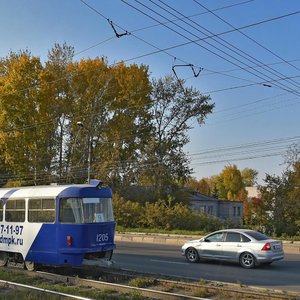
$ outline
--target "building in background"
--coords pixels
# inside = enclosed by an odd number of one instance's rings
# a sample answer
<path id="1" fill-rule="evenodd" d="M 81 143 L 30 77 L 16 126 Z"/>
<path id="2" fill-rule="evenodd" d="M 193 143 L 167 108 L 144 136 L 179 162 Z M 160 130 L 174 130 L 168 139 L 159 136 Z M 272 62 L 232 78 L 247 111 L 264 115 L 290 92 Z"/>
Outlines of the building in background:
<path id="1" fill-rule="evenodd" d="M 247 197 L 249 200 L 255 198 L 261 198 L 261 196 L 259 192 L 257 187 L 255 186 L 250 186 L 252 187 L 247 187 L 245 188 L 247 192 Z"/>
<path id="2" fill-rule="evenodd" d="M 190 200 L 190 206 L 195 212 L 199 213 L 203 213 L 212 217 L 216 217 L 225 220 L 230 220 L 236 224 L 242 223 L 243 217 L 243 201 L 233 201 L 217 199 L 197 192 L 192 193 Z"/>

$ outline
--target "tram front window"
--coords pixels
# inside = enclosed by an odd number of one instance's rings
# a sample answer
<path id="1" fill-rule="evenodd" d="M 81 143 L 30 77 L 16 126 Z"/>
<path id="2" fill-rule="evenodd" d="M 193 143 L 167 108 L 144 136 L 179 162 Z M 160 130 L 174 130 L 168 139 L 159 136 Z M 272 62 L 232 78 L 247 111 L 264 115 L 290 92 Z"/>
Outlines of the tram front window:
<path id="1" fill-rule="evenodd" d="M 60 223 L 74 223 L 78 224 L 89 223 L 97 223 L 114 221 L 113 215 L 112 202 L 112 198 L 68 198 L 60 200 Z"/>

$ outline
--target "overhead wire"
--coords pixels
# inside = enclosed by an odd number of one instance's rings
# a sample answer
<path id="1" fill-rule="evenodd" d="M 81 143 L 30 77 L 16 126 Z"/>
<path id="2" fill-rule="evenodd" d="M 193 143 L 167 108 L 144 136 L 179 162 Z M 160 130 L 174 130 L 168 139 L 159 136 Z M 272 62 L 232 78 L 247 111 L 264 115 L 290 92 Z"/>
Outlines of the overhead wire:
<path id="1" fill-rule="evenodd" d="M 215 41 L 217 39 L 223 42 L 219 43 L 224 46 L 228 49 L 239 55 L 245 59 L 250 61 L 250 62 L 255 64 L 256 67 L 259 67 L 278 77 L 282 80 L 286 80 L 293 84 L 296 88 L 300 88 L 300 84 L 291 77 L 286 76 L 280 72 L 274 69 L 268 65 L 265 66 L 262 62 L 239 48 L 228 42 L 223 38 L 219 36 L 211 38 Z M 187 18 L 183 22 L 188 25 L 195 29 L 195 27 L 185 21 L 188 20 L 193 24 L 202 29 L 208 32 L 208 34 L 214 34 L 205 27 L 187 17 L 180 12 L 164 2 L 163 0 L 158 0 L 158 1 L 174 11 L 178 14 Z M 237 29 L 225 20 L 223 18 L 219 17 L 223 21 L 232 28 Z M 163 9 L 163 8 L 152 0 L 149 1 L 156 5 L 160 8 Z M 238 32 L 243 34 L 242 30 L 237 30 Z M 201 33 L 207 35 L 207 34 L 200 30 Z M 206 8 L 200 4 L 195 0 L 200 6 Z M 169 13 L 175 16 L 174 14 L 166 10 Z M 217 17 L 219 16 L 211 11 Z M 256 42 L 262 47 L 264 46 Z M 283 61 L 284 61 L 282 58 L 278 57 Z M 233 50 L 229 48 L 231 46 Z M 255 39 L 250 39 L 253 41 Z M 248 37 L 247 35 L 244 36 Z M 225 46 L 228 45 L 229 47 Z"/>
<path id="2" fill-rule="evenodd" d="M 258 155 L 251 156 L 237 157 L 233 159 L 223 159 L 213 160 L 201 162 L 191 163 L 191 166 L 204 166 L 221 163 L 225 163 L 241 161 L 257 159 L 261 158 L 265 158 L 281 156 L 285 153 L 283 152 L 273 152 L 275 153 L 271 153 Z"/>
<path id="3" fill-rule="evenodd" d="M 234 109 L 248 106 L 254 104 L 262 102 L 283 96 L 290 94 L 286 92 L 285 93 L 281 93 L 279 94 L 266 97 L 265 97 L 252 101 L 242 104 L 236 105 L 222 109 L 214 111 L 215 114 L 217 114 L 229 111 Z"/>
<path id="4" fill-rule="evenodd" d="M 149 56 L 163 52 L 168 55 L 174 59 L 176 57 L 166 51 L 185 46 L 197 41 L 201 41 L 210 38 L 214 36 L 218 36 L 230 33 L 237 30 L 231 29 L 233 30 L 230 30 L 202 38 L 179 44 L 162 49 L 146 41 L 135 35 L 131 32 L 132 36 L 154 48 L 158 50 L 131 58 L 122 60 L 122 62 L 128 62 L 132 61 Z M 255 26 L 274 21 L 279 19 L 288 17 L 299 13 L 298 12 L 291 13 L 264 20 L 250 24 L 237 28 L 238 31 L 243 29 Z M 250 82 L 254 82 L 253 81 L 239 77 L 226 74 L 227 71 L 215 71 L 204 68 L 204 70 L 214 74 L 218 74 Z M 77 55 L 115 38 L 117 37 L 115 36 L 107 39 L 80 51 L 74 54 L 75 57 Z M 33 85 L 32 87 L 28 87 L 24 89 L 18 90 L 0 95 L 5 96 L 25 91 L 36 88 Z M 87 6 L 97 13 L 106 20 L 109 20 L 97 10 L 93 8 L 84 1 L 82 0 L 78 0 Z M 48 81 L 47 84 L 54 84 L 63 80 L 69 78 L 69 75 L 54 80 Z M 81 74 L 87 73 L 91 71 L 83 71 L 81 72 L 77 72 L 75 75 L 79 76 Z M 111 67 L 120 63 L 121 62 L 116 62 L 109 65 L 108 67 Z M 187 63 L 187 62 L 177 57 L 176 58 L 183 63 Z M 211 74 L 202 74 L 202 76 L 209 75 Z M 117 26 L 124 30 L 123 28 L 118 25 Z M 255 0 L 251 0 L 244 3 L 249 2 Z M 159 27 L 162 24 L 158 24 Z M 234 71 L 233 69 L 229 71 Z M 240 70 L 240 68 L 237 69 Z"/>
<path id="5" fill-rule="evenodd" d="M 267 108 L 263 110 L 262 111 L 259 107 L 257 108 L 250 109 L 234 114 L 239 116 L 226 118 L 228 115 L 223 116 L 221 120 L 215 119 L 214 120 L 210 122 L 210 121 L 206 122 L 205 126 L 215 126 L 215 125 L 227 123 L 235 121 L 241 119 L 245 120 L 246 118 L 253 117 L 253 116 L 257 118 L 257 116 L 263 114 L 273 112 L 271 111 L 286 109 L 292 106 L 298 105 L 300 104 L 299 99 L 298 101 L 296 97 L 286 100 L 279 105 L 280 103 L 271 104 L 269 105 L 265 105 Z"/>
<path id="6" fill-rule="evenodd" d="M 206 40 L 204 42 L 215 49 L 216 49 L 222 53 L 222 55 L 196 42 L 193 43 L 195 44 L 211 53 L 224 60 L 255 76 L 265 80 L 264 76 L 271 80 L 274 80 L 271 77 L 252 67 L 246 63 L 237 58 L 221 49 L 215 46 Z M 142 10 L 124 0 L 121 1 L 149 18 L 154 20 L 178 35 L 188 40 L 192 41 L 191 39 L 177 30 L 163 23 L 159 20 L 150 15 Z M 147 9 L 153 13 L 169 21 L 169 19 L 148 6 L 144 4 L 138 0 L 133 0 L 138 4 Z M 282 89 L 290 92 L 294 94 L 300 95 L 299 93 L 293 90 L 288 88 L 282 84 L 275 84 Z M 173 22 L 175 26 L 195 37 L 200 38 L 198 36 L 181 26 Z M 239 63 L 250 67 L 251 71 L 242 67 Z M 237 61 L 237 63 L 223 56 L 224 54 Z"/>
<path id="7" fill-rule="evenodd" d="M 203 94 L 209 94 L 226 91 L 229 90 L 237 89 L 241 88 L 250 87 L 256 85 L 260 85 L 268 87 L 272 87 L 267 84 L 271 83 L 278 82 L 285 79 L 283 77 L 283 79 L 264 81 L 260 82 L 256 82 L 248 84 L 241 85 L 225 88 L 218 89 L 214 90 L 208 91 L 203 92 Z M 298 76 L 285 77 L 288 78 L 299 78 L 300 76 L 299 74 Z M 295 90 L 298 92 L 300 91 L 300 89 L 297 89 L 299 90 Z M 299 96 L 297 93 L 296 96 Z M 288 90 L 285 91 L 289 92 Z M 189 79 L 191 78 L 190 76 Z"/>
<path id="8" fill-rule="evenodd" d="M 218 90 L 207 92 L 205 93 L 212 93 L 226 90 L 231 89 L 239 88 L 248 86 L 252 86 L 250 85 L 243 85 L 245 86 L 231 87 L 227 89 L 224 89 Z M 97 11 L 98 10 L 92 9 L 95 11 L 101 15 L 101 16 L 107 20 L 107 18 L 102 14 Z M 81 0 L 79 1 L 84 2 L 82 3 L 86 4 L 85 1 Z M 261 83 L 254 83 L 257 84 L 263 84 Z M 91 7 L 91 6 L 88 5 L 88 7 L 92 8 Z M 52 80 L 51 84 L 53 82 Z M 52 122 L 51 120 L 50 122 Z"/>
<path id="9" fill-rule="evenodd" d="M 195 153 L 188 154 L 188 158 L 191 159 L 191 165 L 195 166 L 200 165 L 209 165 L 224 162 L 234 162 L 244 160 L 248 160 L 278 156 L 283 155 L 286 151 L 287 147 L 300 142 L 300 136 L 295 136 L 291 137 L 279 138 L 276 139 L 260 141 L 249 143 L 225 146 L 217 148 L 206 149 Z M 131 164 L 133 168 L 137 166 L 146 168 L 150 170 L 160 164 L 158 161 L 142 162 L 134 160 L 128 160 L 122 161 L 118 160 L 110 162 L 110 164 L 105 168 L 112 171 L 118 168 L 122 169 L 120 165 Z M 10 179 L 19 179 L 27 180 L 31 178 L 32 182 L 36 181 L 37 182 L 45 181 L 45 176 L 49 176 L 49 179 L 59 175 L 45 173 L 45 171 L 35 172 L 30 173 L 21 173 L 17 175 L 9 176 Z M 86 169 L 83 164 L 82 166 L 72 167 L 67 173 L 70 175 L 65 175 L 66 177 L 71 175 L 72 179 L 81 178 L 86 174 Z M 0 182 L 5 182 L 9 177 L 1 175 L 0 178 Z M 221 159 L 222 157 L 226 157 L 226 159 Z M 33 177 L 35 174 L 35 180 Z M 64 178 L 60 179 L 64 181 Z"/>
<path id="10" fill-rule="evenodd" d="M 190 156 L 193 156 L 201 154 L 214 153 L 221 151 L 227 151 L 231 152 L 231 151 L 240 149 L 247 148 L 247 149 L 259 146 L 282 144 L 298 142 L 300 141 L 300 134 L 295 136 L 278 138 L 252 142 L 248 143 L 237 144 L 233 145 L 217 147 L 206 149 L 205 150 L 193 153 L 190 153 Z"/>
<path id="11" fill-rule="evenodd" d="M 147 54 L 140 55 L 132 59 L 123 60 L 126 62 L 142 58 L 151 55 L 162 52 L 170 56 L 174 59 L 175 58 L 186 64 L 188 64 L 188 62 L 178 58 L 171 54 L 166 51 L 169 50 L 173 48 L 174 47 L 169 47 L 165 49 L 162 49 L 135 35 L 131 32 L 129 33 L 139 40 L 157 49 L 158 50 Z M 275 17 L 269 20 L 264 20 L 256 23 L 256 25 L 261 24 L 265 22 L 273 21 L 281 18 L 294 15 L 300 13 L 300 10 L 296 12 L 290 13 L 286 15 L 282 16 Z M 101 17 L 107 19 L 104 15 L 94 8 L 92 8 L 93 10 L 94 11 L 98 13 Z M 212 36 L 208 36 L 205 38 L 198 39 L 197 41 L 201 40 L 205 40 L 206 38 L 210 38 L 213 36 L 218 36 L 222 34 L 218 34 L 214 35 L 214 33 Z M 83 0 L 80 0 L 81 2 L 90 8 L 92 7 Z M 116 24 L 116 26 L 125 31 L 127 31 L 125 29 L 120 26 Z M 252 25 L 246 25 L 242 27 L 245 28 L 250 26 Z M 226 32 L 226 33 L 231 32 L 236 30 L 234 29 L 232 30 Z M 188 43 L 194 43 L 195 41 L 194 42 L 193 40 Z M 163 25 L 161 22 L 159 23 Z M 120 0 L 123 2 L 125 1 Z M 168 20 L 171 22 L 173 21 Z M 184 44 L 179 45 L 180 46 Z M 251 68 L 251 66 L 248 67 Z"/>
<path id="12" fill-rule="evenodd" d="M 202 77 L 207 76 L 209 76 L 217 74 L 220 72 L 220 74 L 232 73 L 241 69 L 237 68 L 233 68 L 235 69 L 230 69 L 218 71 L 211 71 L 206 69 L 206 71 L 209 73 L 202 74 Z M 261 65 L 258 65 L 259 67 L 264 66 L 270 66 L 282 64 L 284 64 L 286 63 L 281 61 L 279 62 L 265 63 Z M 292 60 L 287 61 L 289 62 L 299 62 L 300 60 L 300 59 L 294 59 Z M 245 80 L 243 79 L 238 77 L 236 78 L 240 79 Z"/>
<path id="13" fill-rule="evenodd" d="M 256 1 L 254 0 L 249 0 L 245 1 L 229 5 L 217 8 L 212 10 L 213 11 L 218 11 L 230 8 L 237 6 L 243 5 L 248 3 L 251 2 Z M 160 24 L 155 24 L 151 25 L 137 29 L 131 31 L 131 33 L 133 33 L 149 29 L 156 27 L 161 26 Z M 201 13 L 192 14 L 194 15 L 190 15 L 187 17 L 192 18 L 198 16 L 204 15 L 210 13 L 208 12 L 199 12 Z M 185 18 L 177 18 L 171 21 L 177 21 Z M 164 22 L 167 24 L 170 22 Z"/>
<path id="14" fill-rule="evenodd" d="M 203 150 L 199 152 L 189 154 L 191 161 L 191 165 L 204 165 L 223 162 L 255 159 L 263 157 L 269 157 L 282 155 L 286 152 L 288 147 L 294 144 L 300 144 L 300 136 L 292 136 L 294 137 L 277 138 L 277 139 L 261 141 L 249 143 L 235 145 L 225 146 Z M 221 159 L 215 160 L 215 158 L 220 158 L 222 157 L 226 157 L 226 160 Z M 202 163 L 197 161 L 202 160 Z"/>
<path id="15" fill-rule="evenodd" d="M 258 111 L 258 109 L 266 107 L 267 107 L 270 111 L 272 106 L 275 106 L 279 104 L 287 104 L 288 102 L 295 101 L 295 104 L 300 104 L 300 102 L 298 98 L 296 97 L 292 97 L 294 98 L 284 99 L 278 100 L 274 102 L 274 101 L 273 97 L 271 100 L 273 101 L 270 103 L 261 103 L 258 106 L 256 101 L 256 106 L 253 108 L 249 108 L 245 110 L 241 110 L 234 112 L 223 112 L 222 117 L 223 118 L 228 116 L 232 116 L 239 115 L 239 117 L 243 117 L 243 113 L 254 112 Z M 247 103 L 249 107 L 250 104 L 251 103 Z M 238 107 L 234 108 L 237 109 Z M 216 113 L 217 115 L 217 112 Z"/>
<path id="16" fill-rule="evenodd" d="M 272 100 L 290 94 L 288 93 L 282 93 L 276 95 L 259 99 L 245 103 L 245 104 L 233 106 L 219 111 L 215 111 L 214 114 L 218 114 L 223 113 L 222 119 L 224 120 L 220 121 L 214 119 L 211 123 L 209 119 L 204 125 L 209 126 L 215 125 L 221 123 L 225 123 L 233 121 L 239 119 L 268 112 L 273 111 L 280 108 L 285 108 L 290 106 L 295 105 L 300 103 L 296 98 L 284 99 L 275 103 L 267 104 L 263 104 L 254 108 L 252 108 L 233 113 L 223 114 L 229 111 L 260 103 L 268 100 Z M 15 131 L 19 132 L 26 130 L 30 130 L 33 128 L 43 127 L 56 122 L 56 120 L 50 120 L 47 122 L 37 123 L 21 127 L 16 127 L 0 131 L 3 133 L 12 133 Z M 73 117 L 80 121 L 87 119 L 96 117 L 96 116 L 102 114 L 100 113 L 93 112 L 84 114 L 80 113 L 80 115 Z M 129 129 L 125 130 L 122 130 L 123 134 L 130 133 L 137 130 L 135 129 Z M 282 107 L 277 106 L 276 108 L 271 108 L 278 103 L 279 105 L 281 101 L 285 103 Z M 129 109 L 135 108 L 141 105 L 132 105 L 125 108 L 131 110 Z M 226 117 L 236 115 L 234 114 L 239 114 L 239 117 L 226 119 Z M 268 106 L 268 109 L 262 111 L 258 111 L 261 107 Z M 108 140 L 109 141 L 102 141 L 103 144 L 108 144 L 113 142 Z M 117 142 L 125 140 L 122 138 L 113 140 Z M 286 103 L 296 100 L 296 102 L 288 105 Z M 152 101 L 146 105 L 150 105 L 156 101 Z M 133 96 L 136 96 L 140 93 L 138 93 Z"/>
<path id="17" fill-rule="evenodd" d="M 256 40 L 248 35 L 239 29 L 237 31 L 248 39 L 250 40 L 257 45 L 273 55 L 274 56 L 279 59 L 283 62 L 289 65 L 298 71 L 300 71 L 300 68 L 299 68 L 293 64 L 277 54 L 276 53 L 260 43 Z M 235 26 L 234 26 L 229 22 L 223 18 L 221 17 L 212 10 L 211 10 L 202 4 L 197 0 L 192 0 L 196 3 L 203 8 L 208 12 L 212 14 L 219 19 L 229 26 L 234 29 L 238 29 Z"/>

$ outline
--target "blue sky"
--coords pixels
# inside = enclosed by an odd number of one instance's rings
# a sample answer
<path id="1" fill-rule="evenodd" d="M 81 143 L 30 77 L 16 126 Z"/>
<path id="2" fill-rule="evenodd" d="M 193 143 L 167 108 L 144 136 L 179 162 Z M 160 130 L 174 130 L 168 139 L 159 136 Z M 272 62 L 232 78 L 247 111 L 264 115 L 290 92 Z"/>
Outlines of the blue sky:
<path id="1" fill-rule="evenodd" d="M 280 175 L 285 167 L 282 155 L 290 144 L 300 140 L 300 49 L 300 2 L 296 0 L 221 0 L 217 1 L 199 0 L 155 0 L 151 1 L 139 0 L 102 0 L 50 0 L 0 0 L 0 57 L 4 57 L 12 50 L 28 49 L 44 61 L 55 42 L 68 44 L 75 47 L 75 59 L 106 56 L 110 64 L 124 60 L 128 63 L 147 64 L 152 76 L 158 78 L 172 73 L 172 65 L 194 64 L 196 70 L 203 69 L 198 77 L 193 77 L 193 70 L 189 67 L 175 67 L 178 77 L 186 80 L 186 85 L 195 87 L 203 93 L 211 95 L 212 100 L 216 105 L 214 113 L 207 118 L 206 124 L 199 127 L 196 122 L 192 122 L 194 127 L 189 133 L 191 142 L 184 148 L 191 159 L 191 166 L 195 170 L 194 177 L 199 178 L 219 174 L 226 165 L 235 164 L 241 169 L 247 167 L 256 169 L 259 173 L 260 184 L 266 173 Z M 121 34 L 127 30 L 130 34 L 117 38 L 107 19 L 111 20 L 116 31 Z M 165 49 L 174 46 L 178 47 L 147 56 L 158 49 Z M 210 36 L 222 33 L 219 37 L 203 39 L 206 35 Z M 247 28 L 234 30 L 246 26 Z"/>

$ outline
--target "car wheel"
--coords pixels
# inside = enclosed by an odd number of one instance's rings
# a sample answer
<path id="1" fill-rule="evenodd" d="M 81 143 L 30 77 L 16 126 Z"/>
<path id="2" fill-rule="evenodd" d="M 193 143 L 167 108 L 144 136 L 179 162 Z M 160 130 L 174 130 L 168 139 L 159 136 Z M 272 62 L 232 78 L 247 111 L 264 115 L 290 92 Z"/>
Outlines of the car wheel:
<path id="1" fill-rule="evenodd" d="M 196 249 L 194 248 L 188 248 L 185 253 L 186 259 L 190 262 L 194 263 L 199 261 L 199 255 Z"/>
<path id="2" fill-rule="evenodd" d="M 241 266 L 245 268 L 254 268 L 256 264 L 256 262 L 255 258 L 252 254 L 248 252 L 245 252 L 241 254 L 240 257 L 239 261 Z"/>

